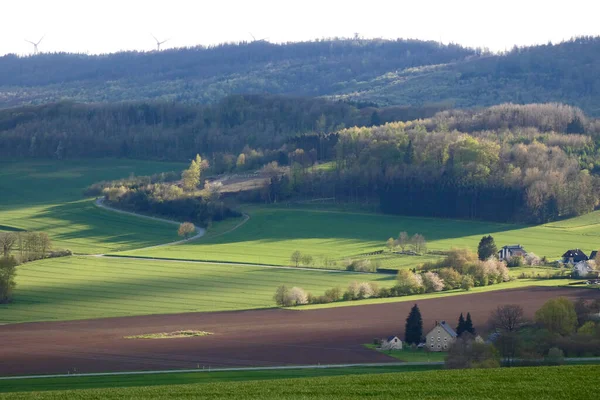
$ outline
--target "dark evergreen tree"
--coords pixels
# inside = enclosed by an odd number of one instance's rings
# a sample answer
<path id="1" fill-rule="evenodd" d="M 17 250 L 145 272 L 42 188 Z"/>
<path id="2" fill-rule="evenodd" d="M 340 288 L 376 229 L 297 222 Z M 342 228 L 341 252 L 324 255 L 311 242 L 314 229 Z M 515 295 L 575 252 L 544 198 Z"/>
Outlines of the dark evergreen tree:
<path id="1" fill-rule="evenodd" d="M 412 308 L 406 320 L 405 331 L 405 342 L 409 344 L 420 344 L 423 334 L 423 325 L 421 313 L 416 303 Z"/>
<path id="2" fill-rule="evenodd" d="M 494 239 L 491 235 L 482 237 L 480 241 L 478 247 L 478 255 L 480 260 L 486 260 L 495 255 L 498 251 Z"/>
<path id="3" fill-rule="evenodd" d="M 461 313 L 459 318 L 458 323 L 456 330 L 457 335 L 460 336 L 464 331 L 465 333 L 465 320 L 462 313 Z"/>
<path id="4" fill-rule="evenodd" d="M 464 327 L 464 332 L 467 332 L 473 335 L 477 334 L 476 333 L 475 329 L 474 329 L 470 313 L 467 313 L 466 322 L 465 320 Z"/>
<path id="5" fill-rule="evenodd" d="M 381 125 L 381 119 L 379 114 L 377 111 L 373 111 L 373 112 L 371 115 L 371 121 L 370 125 L 373 126 L 377 126 Z"/>

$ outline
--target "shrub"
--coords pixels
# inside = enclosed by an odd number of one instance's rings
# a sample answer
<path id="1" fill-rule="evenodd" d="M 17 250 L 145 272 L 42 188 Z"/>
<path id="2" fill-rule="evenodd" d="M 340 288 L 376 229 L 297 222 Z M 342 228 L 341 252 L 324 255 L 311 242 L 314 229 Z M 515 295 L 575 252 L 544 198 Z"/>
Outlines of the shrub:
<path id="1" fill-rule="evenodd" d="M 371 264 L 370 260 L 366 259 L 362 259 L 364 260 L 353 260 L 347 265 L 346 269 L 347 271 L 366 272 L 374 272 L 375 269 Z"/>
<path id="2" fill-rule="evenodd" d="M 524 261 L 524 263 L 529 266 L 537 266 L 541 264 L 542 263 L 542 259 L 533 253 L 529 253 L 525 256 Z"/>
<path id="3" fill-rule="evenodd" d="M 446 290 L 460 288 L 462 281 L 462 277 L 460 273 L 454 269 L 446 267 L 448 268 L 442 268 L 438 273 L 439 277 L 444 281 L 445 287 Z"/>
<path id="4" fill-rule="evenodd" d="M 547 356 L 545 358 L 546 363 L 550 364 L 551 365 L 559 365 L 564 364 L 564 352 L 560 349 L 556 347 L 552 347 L 554 348 L 549 349 Z"/>
<path id="5" fill-rule="evenodd" d="M 442 279 L 435 273 L 431 272 L 426 272 L 421 275 L 425 292 L 438 292 L 444 290 L 444 283 Z"/>
<path id="6" fill-rule="evenodd" d="M 519 256 L 513 256 L 515 257 L 511 257 L 507 262 L 507 266 L 510 268 L 519 267 L 523 266 L 523 258 Z"/>
<path id="7" fill-rule="evenodd" d="M 466 275 L 462 277 L 461 285 L 460 286 L 462 290 L 468 291 L 474 286 L 474 282 L 473 277 L 469 275 Z"/>
<path id="8" fill-rule="evenodd" d="M 324 296 L 326 298 L 330 301 L 327 302 L 334 302 L 339 300 L 342 296 L 342 292 L 340 288 L 338 287 L 334 287 L 334 288 L 326 290 Z"/>
<path id="9" fill-rule="evenodd" d="M 398 271 L 397 276 L 398 285 L 394 288 L 399 295 L 406 295 L 413 294 L 419 292 L 423 285 L 423 281 L 421 275 L 418 275 L 408 270 L 403 269 Z"/>
<path id="10" fill-rule="evenodd" d="M 298 305 L 307 304 L 308 302 L 308 295 L 302 288 L 296 287 L 294 287 L 288 291 L 288 303 L 292 305 Z"/>

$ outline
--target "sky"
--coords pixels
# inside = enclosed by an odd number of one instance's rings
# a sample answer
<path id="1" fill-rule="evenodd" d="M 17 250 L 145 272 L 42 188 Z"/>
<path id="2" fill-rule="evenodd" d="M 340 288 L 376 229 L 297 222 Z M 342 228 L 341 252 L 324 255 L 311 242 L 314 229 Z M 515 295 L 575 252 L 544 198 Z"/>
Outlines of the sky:
<path id="1" fill-rule="evenodd" d="M 575 36 L 588 35 L 600 36 L 600 25 L 597 20 L 600 4 L 599 0 L 376 0 L 361 1 L 303 0 L 214 0 L 210 1 L 188 0 L 144 0 L 0 0 L 0 55 L 11 53 L 23 55 L 32 53 L 33 46 L 24 39 L 36 42 L 44 35 L 38 49 L 42 52 L 55 52 L 62 51 L 95 54 L 115 52 L 125 50 L 152 50 L 157 47 L 152 34 L 160 40 L 169 39 L 161 48 L 180 47 L 246 41 L 265 38 L 272 42 L 301 41 L 334 37 L 352 37 L 356 33 L 365 38 L 407 38 L 457 43 L 466 46 L 487 48 L 493 51 L 502 51 L 518 46 L 559 42 Z"/>

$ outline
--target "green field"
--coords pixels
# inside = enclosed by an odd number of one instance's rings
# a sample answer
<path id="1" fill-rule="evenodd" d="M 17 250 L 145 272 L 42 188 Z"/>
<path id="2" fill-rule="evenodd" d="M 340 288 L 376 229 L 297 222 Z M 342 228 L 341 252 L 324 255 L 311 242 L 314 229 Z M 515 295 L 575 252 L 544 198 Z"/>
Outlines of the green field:
<path id="1" fill-rule="evenodd" d="M 346 258 L 361 258 L 363 254 L 383 249 L 386 239 L 391 236 L 396 237 L 400 231 L 406 231 L 410 234 L 421 233 L 427 238 L 429 250 L 446 250 L 466 247 L 476 250 L 479 241 L 483 235 L 492 234 L 499 248 L 506 244 L 522 244 L 527 250 L 550 259 L 558 259 L 568 248 L 580 248 L 588 252 L 600 248 L 600 211 L 563 221 L 537 226 L 526 226 L 485 222 L 394 216 L 370 213 L 323 211 L 308 209 L 262 208 L 249 208 L 250 221 L 231 233 L 217 237 L 201 239 L 195 242 L 149 250 L 131 251 L 124 254 L 171 258 L 254 263 L 281 265 L 291 265 L 290 256 L 296 249 L 312 256 L 318 263 L 325 256 L 338 260 L 338 268 Z M 425 261 L 436 259 L 436 256 L 400 256 L 395 260 L 379 256 L 385 267 L 392 268 L 414 267 Z"/>
<path id="2" fill-rule="evenodd" d="M 327 289 L 337 286 L 344 288 L 354 281 L 376 281 L 382 286 L 394 285 L 394 276 L 303 270 L 177 262 L 75 256 L 64 258 L 49 259 L 21 265 L 17 270 L 17 286 L 13 303 L 0 306 L 0 324 L 33 321 L 82 319 L 121 316 L 208 311 L 253 309 L 275 307 L 273 296 L 277 285 L 299 286 L 317 295 L 321 295 Z"/>
<path id="3" fill-rule="evenodd" d="M 443 352 L 433 352 L 425 351 L 422 349 L 412 349 L 406 346 L 401 350 L 377 350 L 377 346 L 373 344 L 365 344 L 364 346 L 374 351 L 379 351 L 383 354 L 387 355 L 400 361 L 407 362 L 444 362 L 447 353 Z"/>
<path id="4" fill-rule="evenodd" d="M 125 160 L 102 159 L 98 160 L 68 161 L 54 161 L 0 162 L 0 230 L 32 230 L 48 232 L 56 249 L 66 248 L 78 253 L 99 253 L 137 248 L 177 240 L 176 230 L 173 225 L 114 213 L 96 208 L 92 201 L 83 199 L 83 189 L 94 182 L 127 177 L 131 174 L 142 175 L 181 169 L 181 164 Z"/>
<path id="5" fill-rule="evenodd" d="M 597 387 L 584 382 L 594 382 L 600 370 L 600 366 L 584 366 L 539 367 L 472 370 L 454 370 L 372 374 L 269 380 L 253 380 L 238 382 L 223 382 L 132 387 L 117 387 L 90 389 L 7 393 L 0 396 L 18 399 L 104 399 L 147 398 L 158 399 L 166 398 L 241 399 L 329 399 L 333 398 L 354 399 L 466 399 L 591 399 L 597 397 Z"/>
<path id="6" fill-rule="evenodd" d="M 194 384 L 264 380 L 352 375 L 377 374 L 395 372 L 409 372 L 435 370 L 443 368 L 442 365 L 404 365 L 331 368 L 282 369 L 266 370 L 222 371 L 181 372 L 154 374 L 150 373 L 146 374 L 123 375 L 71 376 L 67 377 L 11 379 L 0 380 L 0 393 L 13 392 L 25 392 L 59 390 L 101 388 L 136 387 L 145 386 Z"/>

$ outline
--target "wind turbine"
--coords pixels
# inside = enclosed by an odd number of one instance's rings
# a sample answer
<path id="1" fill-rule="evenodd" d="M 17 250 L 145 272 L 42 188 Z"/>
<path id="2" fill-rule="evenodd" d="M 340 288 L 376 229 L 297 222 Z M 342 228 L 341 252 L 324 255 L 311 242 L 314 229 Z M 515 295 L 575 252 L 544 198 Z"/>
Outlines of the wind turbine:
<path id="1" fill-rule="evenodd" d="M 253 40 L 251 41 L 254 42 L 263 42 L 268 40 L 269 38 L 267 37 L 260 39 L 257 40 L 254 35 L 250 32 L 249 33 Z"/>
<path id="2" fill-rule="evenodd" d="M 171 39 L 166 39 L 162 41 L 159 41 L 152 33 L 151 36 L 155 39 L 157 46 L 157 51 L 160 51 L 160 47 L 161 45 Z"/>
<path id="3" fill-rule="evenodd" d="M 38 54 L 39 53 L 38 46 L 41 42 L 45 36 L 44 34 L 38 41 L 37 43 L 29 40 L 25 39 L 26 42 L 31 43 L 34 47 L 34 54 Z"/>

